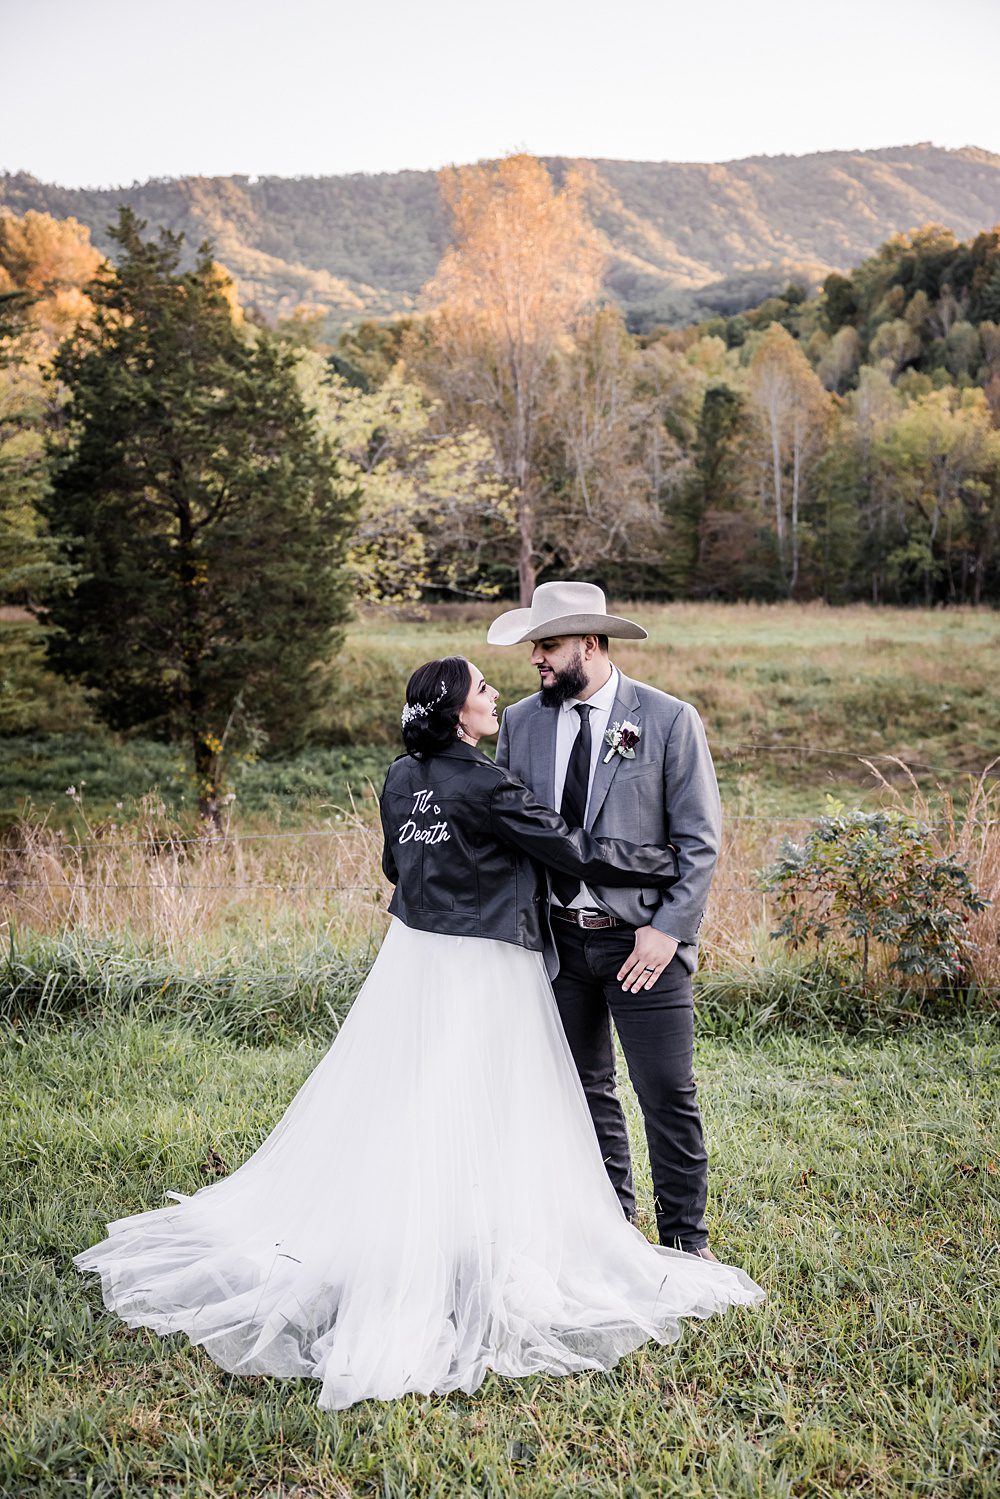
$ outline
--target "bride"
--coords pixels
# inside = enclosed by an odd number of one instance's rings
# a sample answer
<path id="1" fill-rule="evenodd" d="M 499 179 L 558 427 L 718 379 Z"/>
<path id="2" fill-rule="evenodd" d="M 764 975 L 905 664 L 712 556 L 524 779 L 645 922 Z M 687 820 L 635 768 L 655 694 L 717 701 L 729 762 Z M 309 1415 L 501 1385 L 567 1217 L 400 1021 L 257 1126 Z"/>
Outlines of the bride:
<path id="1" fill-rule="evenodd" d="M 550 955 L 539 865 L 602 884 L 668 884 L 677 876 L 674 851 L 599 839 L 568 825 L 475 747 L 497 729 L 496 692 L 463 657 L 449 657 L 418 668 L 409 681 L 402 719 L 406 751 L 389 770 L 381 802 L 385 873 L 394 884 L 391 929 L 333 1045 L 258 1150 L 234 1174 L 170 1205 L 112 1222 L 105 1240 L 75 1257 L 77 1268 L 100 1274 L 105 1304 L 132 1326 L 186 1335 L 228 1372 L 316 1378 L 321 1406 L 340 1409 L 362 1399 L 478 1388 L 489 1369 L 508 1377 L 604 1369 L 650 1338 L 665 1344 L 679 1336 L 678 1320 L 762 1301 L 762 1291 L 739 1269 L 653 1245 L 626 1220 L 605 1171 L 582 1089 L 559 1020 L 545 964 Z"/>

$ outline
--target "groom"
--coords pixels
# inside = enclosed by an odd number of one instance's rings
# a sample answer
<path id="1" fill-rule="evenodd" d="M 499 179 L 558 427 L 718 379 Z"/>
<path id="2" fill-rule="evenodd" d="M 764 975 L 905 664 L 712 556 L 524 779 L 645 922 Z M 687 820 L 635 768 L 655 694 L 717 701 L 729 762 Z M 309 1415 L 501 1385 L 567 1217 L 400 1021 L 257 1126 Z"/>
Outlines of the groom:
<path id="1" fill-rule="evenodd" d="M 693 706 L 623 675 L 609 658 L 609 638 L 642 640 L 645 629 L 608 611 L 602 589 L 584 582 L 554 582 L 536 587 L 530 607 L 507 611 L 490 625 L 488 643 L 508 646 L 532 642 L 531 661 L 539 672 L 540 692 L 506 709 L 495 756 L 568 821 L 603 836 L 676 846 L 681 876 L 670 889 L 592 887 L 553 874 L 549 912 L 560 965 L 553 984 L 565 1032 L 582 1081 L 607 1170 L 627 1218 L 635 1220 L 635 1200 L 626 1123 L 615 1089 L 614 1022 L 644 1116 L 660 1242 L 713 1260 L 705 1225 L 707 1159 L 693 1073 L 693 972 L 696 963 L 697 939 L 719 848 L 721 812 L 713 764 L 699 716 Z"/>

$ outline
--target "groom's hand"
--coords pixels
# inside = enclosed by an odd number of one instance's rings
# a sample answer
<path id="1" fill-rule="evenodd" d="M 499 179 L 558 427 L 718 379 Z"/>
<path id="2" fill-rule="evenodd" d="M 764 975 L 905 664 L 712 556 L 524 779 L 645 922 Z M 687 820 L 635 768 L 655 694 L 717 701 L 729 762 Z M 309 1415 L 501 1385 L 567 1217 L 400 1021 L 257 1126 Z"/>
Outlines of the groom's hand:
<path id="1" fill-rule="evenodd" d="M 634 949 L 616 976 L 625 992 L 634 992 L 652 988 L 677 951 L 678 942 L 651 926 L 636 928 Z"/>

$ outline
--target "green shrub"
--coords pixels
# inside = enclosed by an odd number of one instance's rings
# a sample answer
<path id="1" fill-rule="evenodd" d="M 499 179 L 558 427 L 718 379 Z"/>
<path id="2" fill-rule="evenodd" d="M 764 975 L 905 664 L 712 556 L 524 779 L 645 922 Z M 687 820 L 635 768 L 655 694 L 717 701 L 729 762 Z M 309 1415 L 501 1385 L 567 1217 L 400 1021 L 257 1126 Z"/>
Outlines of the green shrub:
<path id="1" fill-rule="evenodd" d="M 840 950 L 857 965 L 864 994 L 871 994 L 875 951 L 883 949 L 890 972 L 927 983 L 961 984 L 973 947 L 965 929 L 970 916 L 989 905 L 973 885 L 963 864 L 954 855 L 938 852 L 929 825 L 900 810 L 848 810 L 829 797 L 829 814 L 819 819 L 801 845 L 785 838 L 779 859 L 763 873 L 764 886 L 774 894 L 783 917 L 773 936 L 785 939 L 794 951 L 810 941 Z"/>

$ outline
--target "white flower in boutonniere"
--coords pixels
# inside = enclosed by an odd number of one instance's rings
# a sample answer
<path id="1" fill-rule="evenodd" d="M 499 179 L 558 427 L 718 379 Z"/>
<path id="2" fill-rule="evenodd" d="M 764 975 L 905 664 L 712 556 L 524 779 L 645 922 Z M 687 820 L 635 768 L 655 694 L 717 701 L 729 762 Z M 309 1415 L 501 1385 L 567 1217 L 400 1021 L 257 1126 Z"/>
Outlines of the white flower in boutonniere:
<path id="1" fill-rule="evenodd" d="M 620 723 L 616 722 L 604 735 L 605 741 L 610 747 L 604 759 L 605 764 L 609 762 L 614 754 L 626 759 L 634 759 L 636 746 L 641 736 L 641 730 L 639 726 L 626 720 Z"/>

